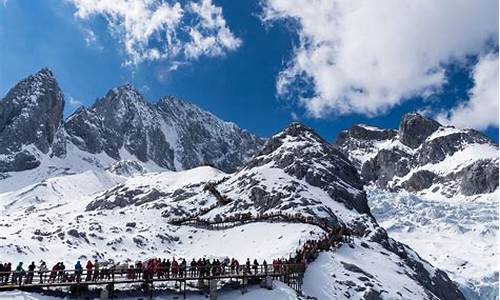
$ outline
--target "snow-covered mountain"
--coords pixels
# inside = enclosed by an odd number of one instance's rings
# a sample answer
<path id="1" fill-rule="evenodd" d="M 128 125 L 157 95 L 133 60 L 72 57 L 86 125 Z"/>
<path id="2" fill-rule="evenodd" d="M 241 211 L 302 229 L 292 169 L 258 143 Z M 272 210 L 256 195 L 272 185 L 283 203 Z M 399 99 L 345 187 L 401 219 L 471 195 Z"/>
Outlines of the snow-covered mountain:
<path id="1" fill-rule="evenodd" d="M 447 271 L 454 280 L 460 283 L 462 290 L 468 299 L 498 299 L 498 206 L 499 202 L 498 183 L 498 146 L 480 133 L 471 129 L 461 129 L 450 126 L 444 126 L 433 120 L 412 112 L 402 118 L 399 130 L 378 128 L 366 125 L 355 125 L 339 134 L 335 146 L 347 155 L 355 163 L 364 181 L 370 186 L 366 189 L 372 213 L 383 227 L 387 229 L 390 235 L 406 243 L 419 252 L 424 258 Z"/>
<path id="2" fill-rule="evenodd" d="M 338 135 L 335 146 L 348 155 L 358 168 L 364 181 L 392 191 L 397 191 L 403 189 L 416 194 L 438 199 L 449 198 L 465 197 L 492 193 L 498 189 L 498 146 L 482 134 L 472 129 L 459 129 L 452 126 L 443 126 L 436 121 L 425 117 L 417 113 L 413 113 L 403 116 L 399 130 L 377 128 L 365 125 L 354 125 L 351 129 L 343 131 Z"/>
<path id="3" fill-rule="evenodd" d="M 263 141 L 232 123 L 222 121 L 213 115 L 191 104 L 172 97 L 166 97 L 154 104 L 149 103 L 141 94 L 130 85 L 126 85 L 112 89 L 90 108 L 82 107 L 65 120 L 63 119 L 64 97 L 52 72 L 46 68 L 37 73 L 27 77 L 10 90 L 0 102 L 0 179 L 6 180 L 1 185 L 0 191 L 4 191 L 8 188 L 18 188 L 24 185 L 55 176 L 105 168 L 120 160 L 135 160 L 143 164 L 146 170 L 183 170 L 202 165 L 211 165 L 225 171 L 232 172 L 262 146 Z M 23 180 L 9 179 L 16 172 L 24 171 Z"/>
<path id="4" fill-rule="evenodd" d="M 304 280 L 304 294 L 320 299 L 464 299 L 462 294 L 446 274 L 419 257 L 415 251 L 391 238 L 372 216 L 367 201 L 362 182 L 355 168 L 343 154 L 327 143 L 312 130 L 300 124 L 293 124 L 269 140 L 257 154 L 235 173 L 228 174 L 208 166 L 177 172 L 116 172 L 117 168 L 52 178 L 18 190 L 0 194 L 1 210 L 0 214 L 1 234 L 0 256 L 9 260 L 38 259 L 73 261 L 77 258 L 84 259 L 95 257 L 107 261 L 134 261 L 139 257 L 160 256 L 193 257 L 234 257 L 244 261 L 247 257 L 271 260 L 276 257 L 289 256 L 305 239 L 317 239 L 325 233 L 321 227 L 305 223 L 289 223 L 277 220 L 273 222 L 244 222 L 223 230 L 199 227 L 196 222 L 174 225 L 173 221 L 183 216 L 186 220 L 214 220 L 244 214 L 254 215 L 277 212 L 293 214 L 299 213 L 335 225 L 344 224 L 354 233 L 354 242 L 333 251 L 323 252 L 307 269 Z M 291 290 L 286 290 L 282 299 L 300 298 Z"/>

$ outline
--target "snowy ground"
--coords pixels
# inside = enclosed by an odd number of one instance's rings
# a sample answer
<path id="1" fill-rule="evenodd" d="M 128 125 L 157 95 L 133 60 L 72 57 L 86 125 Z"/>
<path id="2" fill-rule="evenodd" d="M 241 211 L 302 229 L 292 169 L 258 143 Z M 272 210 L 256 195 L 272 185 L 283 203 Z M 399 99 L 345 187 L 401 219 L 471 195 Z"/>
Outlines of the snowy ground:
<path id="1" fill-rule="evenodd" d="M 498 299 L 498 262 L 499 256 L 498 241 L 498 192 L 474 198 L 448 199 L 441 201 L 414 196 L 404 192 L 400 193 L 390 193 L 370 188 L 368 192 L 369 204 L 379 224 L 386 228 L 390 236 L 409 245 L 425 259 L 434 265 L 446 271 L 452 279 L 459 283 L 464 294 L 470 299 Z"/>

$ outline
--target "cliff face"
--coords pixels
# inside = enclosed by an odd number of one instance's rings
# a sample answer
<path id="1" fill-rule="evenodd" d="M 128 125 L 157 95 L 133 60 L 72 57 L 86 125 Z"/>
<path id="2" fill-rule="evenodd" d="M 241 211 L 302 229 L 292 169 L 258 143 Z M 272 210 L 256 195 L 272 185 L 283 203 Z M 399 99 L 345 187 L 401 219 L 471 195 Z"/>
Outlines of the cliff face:
<path id="1" fill-rule="evenodd" d="M 468 196 L 492 193 L 498 189 L 498 146 L 480 133 L 471 129 L 460 129 L 450 126 L 443 126 L 437 122 L 418 114 L 414 113 L 403 116 L 399 130 L 381 129 L 364 125 L 355 125 L 350 129 L 340 133 L 335 143 L 336 147 L 354 161 L 364 181 L 368 183 L 373 183 L 380 187 L 391 191 L 395 191 L 403 189 L 413 193 L 441 195 L 448 198 L 458 195 Z"/>
<path id="2" fill-rule="evenodd" d="M 211 165 L 228 172 L 234 171 L 259 149 L 264 141 L 231 123 L 225 122 L 192 104 L 168 96 L 155 104 L 150 104 L 131 84 L 112 89 L 90 108 L 80 108 L 66 120 L 63 119 L 64 97 L 51 71 L 46 68 L 18 83 L 0 102 L 0 172 L 22 171 L 37 168 L 44 159 L 51 165 L 51 157 L 66 158 L 68 147 L 86 155 L 83 164 L 93 161 L 93 165 L 103 166 L 111 162 L 132 158 L 145 163 L 151 163 L 160 168 L 171 170 L 181 170 L 203 165 Z M 70 157 L 79 156 L 71 152 Z"/>

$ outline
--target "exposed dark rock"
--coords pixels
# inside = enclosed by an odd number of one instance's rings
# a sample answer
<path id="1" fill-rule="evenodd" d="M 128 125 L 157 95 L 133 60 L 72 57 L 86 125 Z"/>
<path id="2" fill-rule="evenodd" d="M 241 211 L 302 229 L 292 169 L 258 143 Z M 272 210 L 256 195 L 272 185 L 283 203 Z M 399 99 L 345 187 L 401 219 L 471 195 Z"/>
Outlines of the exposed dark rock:
<path id="1" fill-rule="evenodd" d="M 432 172 L 427 170 L 420 170 L 414 173 L 413 173 L 411 177 L 406 181 L 402 183 L 403 187 L 410 192 L 416 192 L 430 187 L 433 183 L 433 181 L 436 176 L 437 175 Z"/>
<path id="2" fill-rule="evenodd" d="M 411 113 L 403 116 L 400 126 L 399 130 L 399 134 L 401 142 L 406 145 L 412 148 L 416 148 L 421 145 L 424 140 L 434 132 L 441 126 L 437 121 L 427 118 L 417 113 Z"/>
<path id="3" fill-rule="evenodd" d="M 460 173 L 461 175 L 460 191 L 465 195 L 473 195 L 485 193 L 489 193 L 494 191 L 498 188 L 499 180 L 499 168 L 498 164 L 490 160 L 479 160 L 463 169 Z"/>
<path id="4" fill-rule="evenodd" d="M 33 150 L 23 150 L 23 146 L 33 145 L 42 153 L 47 154 L 51 151 L 52 145 L 56 139 L 56 135 L 62 123 L 64 104 L 64 97 L 51 71 L 43 68 L 41 71 L 24 79 L 8 92 L 6 96 L 0 101 L 0 154 L 5 155 L 0 162 L 0 172 L 19 171 L 35 168 L 40 164 Z M 64 150 L 59 147 L 55 154 L 64 155 Z"/>

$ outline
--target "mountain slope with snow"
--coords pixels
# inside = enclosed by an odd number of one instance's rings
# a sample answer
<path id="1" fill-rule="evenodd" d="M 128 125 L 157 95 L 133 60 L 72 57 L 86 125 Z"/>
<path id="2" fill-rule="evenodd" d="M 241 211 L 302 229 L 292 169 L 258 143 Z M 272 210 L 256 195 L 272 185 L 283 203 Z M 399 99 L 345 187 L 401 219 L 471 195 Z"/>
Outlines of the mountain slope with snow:
<path id="1" fill-rule="evenodd" d="M 498 146 L 477 131 L 446 126 L 417 114 L 408 114 L 402 118 L 399 130 L 377 128 L 365 125 L 356 125 L 340 134 L 335 145 L 353 160 L 364 180 L 370 185 L 367 192 L 370 207 L 375 217 L 391 236 L 408 244 L 426 259 L 435 265 L 446 270 L 455 281 L 459 282 L 462 290 L 468 299 L 498 299 L 498 205 L 499 201 L 498 186 Z"/>
<path id="2" fill-rule="evenodd" d="M 471 129 L 460 129 L 450 126 L 443 126 L 437 122 L 418 114 L 414 113 L 403 116 L 399 130 L 383 129 L 362 125 L 354 125 L 351 129 L 341 132 L 337 138 L 335 146 L 346 154 L 356 165 L 364 181 L 391 191 L 406 190 L 413 193 L 436 199 L 454 199 L 490 193 L 498 189 L 498 146 L 480 133 Z"/>
<path id="3" fill-rule="evenodd" d="M 354 233 L 354 243 L 323 253 L 308 269 L 304 288 L 305 294 L 322 299 L 346 298 L 355 299 L 371 299 L 376 296 L 382 299 L 408 298 L 413 299 L 463 299 L 462 295 L 446 274 L 419 257 L 413 250 L 389 237 L 371 215 L 362 183 L 355 169 L 345 156 L 323 140 L 312 130 L 299 124 L 293 124 L 270 139 L 262 149 L 236 173 L 227 174 L 210 167 L 201 167 L 179 172 L 162 172 L 138 174 L 128 177 L 105 171 L 107 178 L 114 178 L 117 183 L 109 187 L 96 187 L 91 191 L 70 197 L 64 203 L 56 196 L 47 198 L 47 202 L 32 209 L 27 209 L 31 204 L 28 200 L 41 193 L 46 195 L 57 191 L 33 189 L 0 194 L 0 204 L 11 203 L 7 199 L 18 198 L 18 207 L 2 206 L 0 224 L 11 224 L 2 230 L 4 245 L 0 247 L 0 255 L 12 260 L 45 258 L 51 260 L 62 259 L 70 263 L 75 259 L 97 258 L 103 261 L 124 262 L 153 256 L 200 257 L 236 257 L 241 261 L 248 257 L 269 260 L 278 257 L 288 257 L 306 240 L 319 238 L 325 234 L 324 229 L 313 224 L 297 222 L 290 223 L 283 220 L 243 222 L 222 230 L 201 227 L 195 223 L 174 224 L 170 221 L 180 217 L 189 217 L 199 220 L 223 220 L 236 215 L 249 214 L 255 216 L 272 213 L 300 214 L 335 226 L 344 225 Z M 332 285 L 332 290 L 314 290 L 314 281 Z M 52 179 L 60 185 L 69 185 L 72 181 L 65 178 Z M 78 176 L 88 177 L 87 172 Z M 53 201 L 58 205 L 48 205 Z"/>
<path id="4" fill-rule="evenodd" d="M 262 146 L 263 141 L 232 123 L 224 121 L 192 104 L 170 97 L 166 97 L 154 104 L 149 103 L 141 94 L 130 85 L 126 85 L 112 89 L 102 98 L 89 108 L 82 107 L 65 120 L 63 119 L 64 97 L 52 72 L 46 68 L 37 73 L 27 77 L 10 90 L 0 102 L 0 183 L 0 192 L 16 189 L 55 176 L 79 173 L 88 170 L 102 170 L 121 160 L 132 160 L 139 161 L 146 171 L 171 170 L 182 170 L 204 165 L 211 165 L 228 172 L 233 172 Z M 21 177 L 22 182 L 12 177 Z"/>

